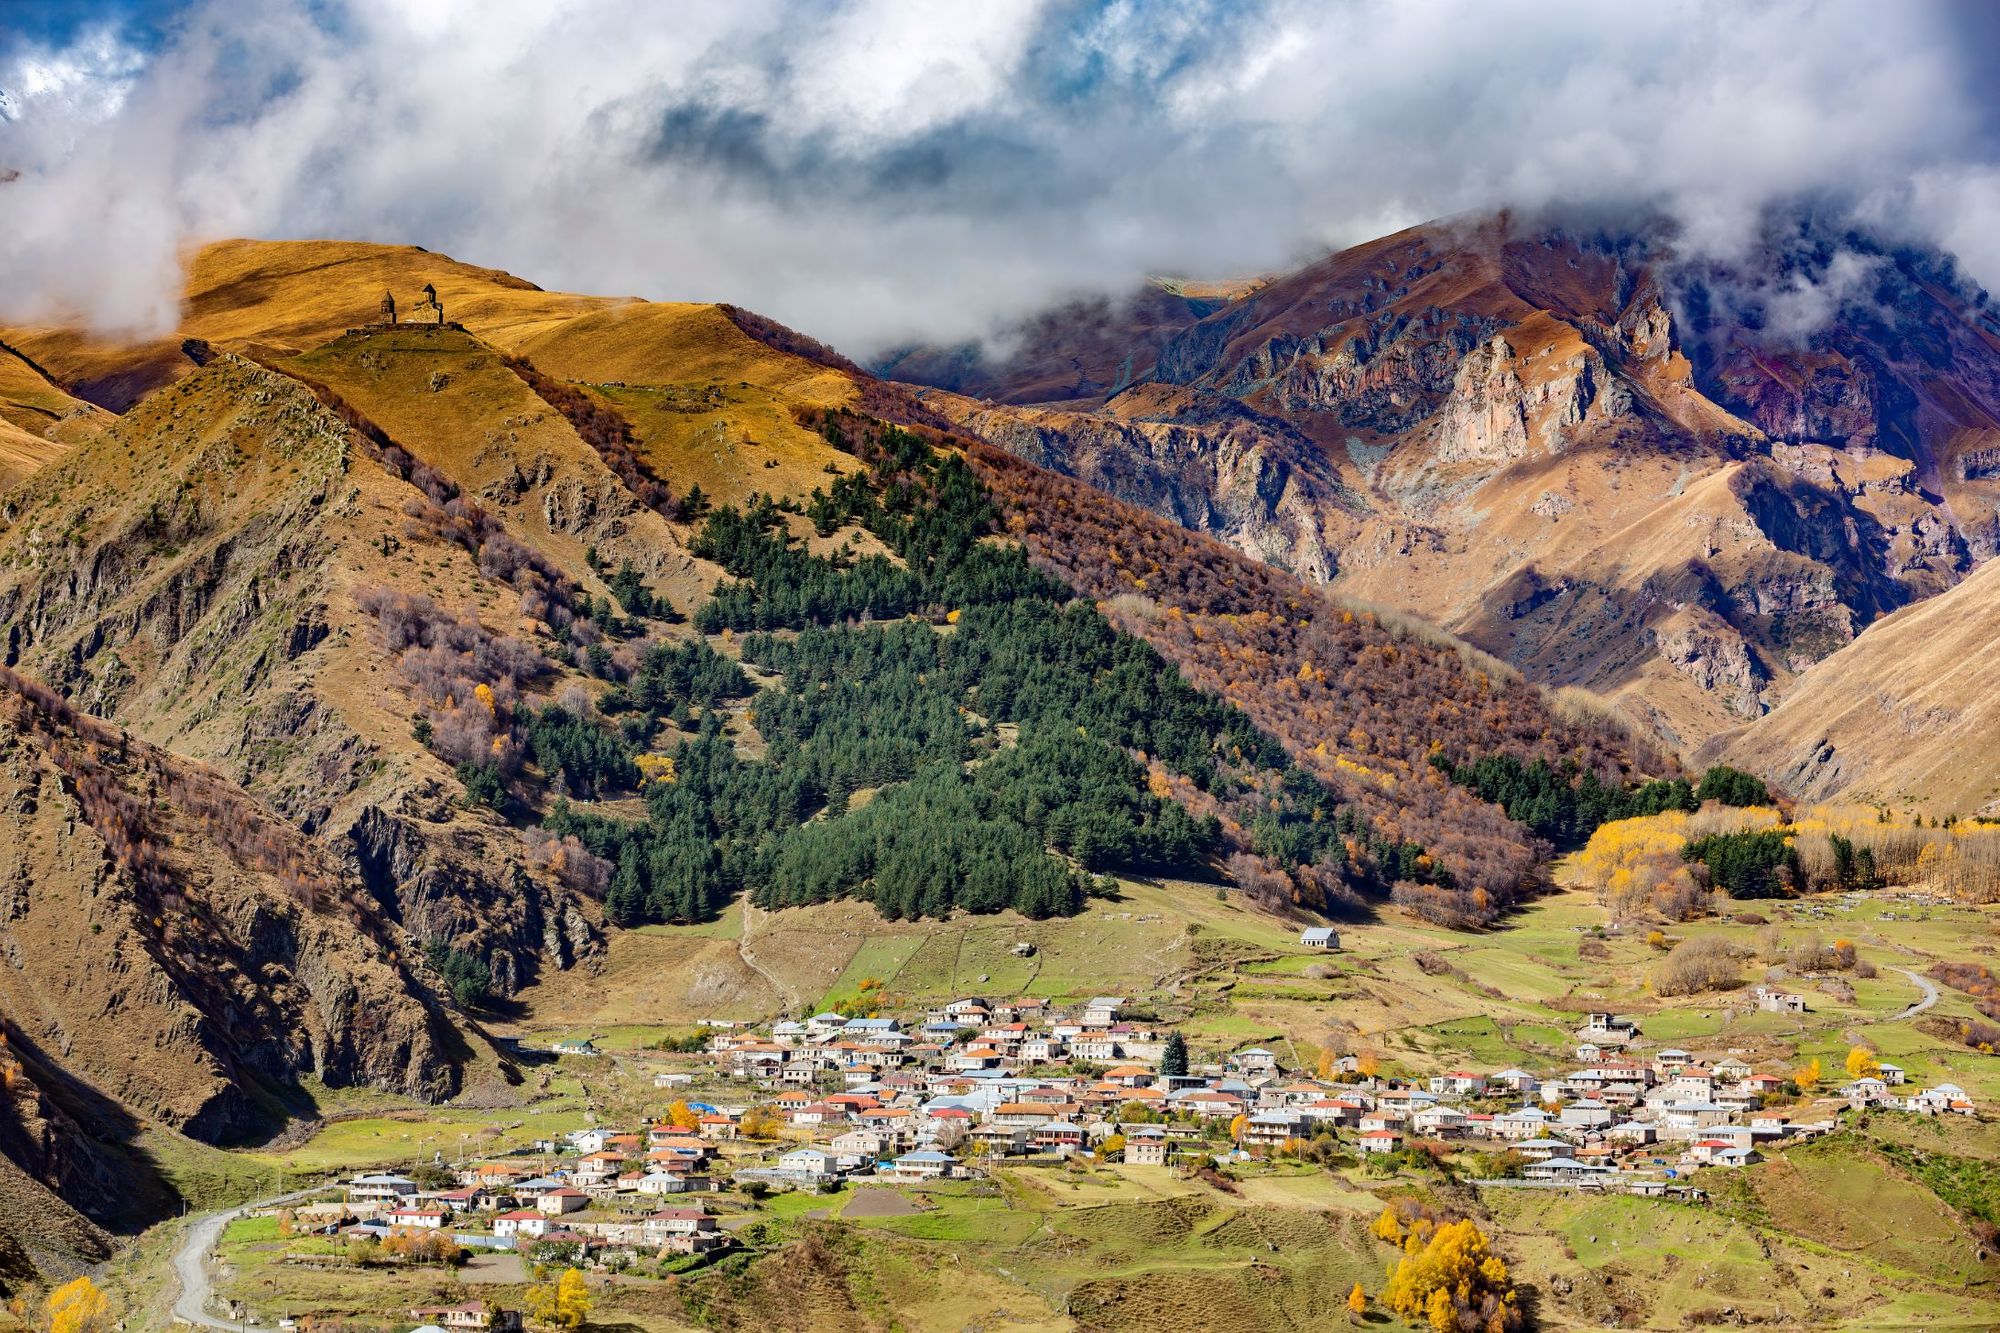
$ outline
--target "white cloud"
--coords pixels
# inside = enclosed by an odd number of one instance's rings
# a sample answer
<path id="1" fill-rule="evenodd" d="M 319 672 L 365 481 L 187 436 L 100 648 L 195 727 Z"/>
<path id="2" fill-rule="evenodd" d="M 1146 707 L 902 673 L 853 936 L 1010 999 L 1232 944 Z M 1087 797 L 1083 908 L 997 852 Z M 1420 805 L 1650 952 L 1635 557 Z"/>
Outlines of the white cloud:
<path id="1" fill-rule="evenodd" d="M 0 191 L 0 312 L 16 319 L 72 311 L 105 328 L 160 330 L 171 323 L 178 246 L 223 235 L 337 235 L 422 244 L 563 288 L 742 302 L 862 354 L 894 338 L 965 336 L 1080 288 L 1123 288 L 1148 271 L 1241 273 L 1294 260 L 1303 242 L 1347 243 L 1428 217 L 1511 204 L 1664 207 L 1681 220 L 1687 245 L 1724 256 L 1749 244 L 1766 204 L 1795 194 L 1837 192 L 1888 225 L 1954 245 L 1977 277 L 2000 286 L 2000 251 L 1989 224 L 2000 190 L 1977 50 L 1967 50 L 1949 7 L 1793 0 L 1608 7 L 1571 0 L 1350 0 L 1341 4 L 929 3 L 756 0 L 663 7 L 637 0 L 345 0 L 344 4 L 202 0 L 147 54 L 98 29 L 63 49 L 0 47 L 0 80 L 16 107 L 0 132 L 0 165 L 23 173 Z M 1826 291 L 1787 296 L 1801 318 Z"/>

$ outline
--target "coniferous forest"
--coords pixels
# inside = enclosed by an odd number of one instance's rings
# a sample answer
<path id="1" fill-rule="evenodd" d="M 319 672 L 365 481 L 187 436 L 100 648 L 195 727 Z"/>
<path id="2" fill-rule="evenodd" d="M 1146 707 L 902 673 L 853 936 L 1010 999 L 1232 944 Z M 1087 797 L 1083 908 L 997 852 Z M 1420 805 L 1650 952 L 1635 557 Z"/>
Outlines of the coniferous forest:
<path id="1" fill-rule="evenodd" d="M 742 632 L 741 660 L 777 682 L 763 689 L 703 640 L 653 649 L 601 703 L 613 727 L 553 707 L 534 715 L 526 739 L 536 763 L 580 797 L 638 784 L 647 802 L 644 823 L 556 805 L 546 827 L 611 866 L 606 909 L 617 923 L 705 919 L 740 891 L 771 908 L 861 895 L 891 918 L 1014 908 L 1035 917 L 1078 912 L 1102 872 L 1211 876 L 1229 853 L 1342 888 L 1331 900 L 1399 879 L 1443 881 L 1420 846 L 1377 833 L 1236 708 L 1192 686 L 1146 642 L 1119 630 L 1011 543 L 992 540 L 999 512 L 964 460 L 897 426 L 829 416 L 824 434 L 866 465 L 796 506 L 762 498 L 709 513 L 692 545 L 730 574 L 694 618 L 704 633 Z M 811 554 L 793 530 L 798 520 L 823 537 L 865 531 L 893 555 Z M 716 706 L 749 697 L 745 714 L 765 744 L 760 758 L 739 755 Z M 668 745 L 649 744 L 664 726 L 690 731 Z"/>

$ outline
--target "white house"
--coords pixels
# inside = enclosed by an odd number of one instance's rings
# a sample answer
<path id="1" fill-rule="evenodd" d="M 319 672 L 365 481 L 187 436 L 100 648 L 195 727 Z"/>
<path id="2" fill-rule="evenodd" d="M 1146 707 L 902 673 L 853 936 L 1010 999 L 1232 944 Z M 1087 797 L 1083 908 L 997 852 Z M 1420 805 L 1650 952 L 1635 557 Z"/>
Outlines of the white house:
<path id="1" fill-rule="evenodd" d="M 536 1210 L 523 1209 L 500 1214 L 493 1220 L 493 1231 L 496 1237 L 505 1238 L 524 1236 L 533 1238 L 542 1236 L 555 1225 L 550 1217 Z"/>
<path id="2" fill-rule="evenodd" d="M 648 1244 L 656 1244 L 675 1253 L 698 1253 L 717 1248 L 727 1243 L 727 1237 L 720 1232 L 717 1220 L 698 1207 L 664 1209 L 648 1215 L 640 1223 Z"/>
<path id="3" fill-rule="evenodd" d="M 836 1174 L 836 1162 L 832 1154 L 816 1148 L 806 1147 L 792 1150 L 780 1156 L 776 1168 L 779 1172 L 804 1178 L 825 1178 Z"/>
<path id="4" fill-rule="evenodd" d="M 383 1218 L 392 1227 L 431 1230 L 442 1228 L 451 1215 L 447 1208 L 400 1207 L 390 1210 Z"/>
<path id="5" fill-rule="evenodd" d="M 1274 1052 L 1263 1048 L 1250 1048 L 1235 1054 L 1232 1058 L 1235 1065 L 1247 1074 L 1258 1075 L 1267 1075 L 1277 1072 L 1277 1057 Z"/>
<path id="6" fill-rule="evenodd" d="M 1331 951 L 1340 949 L 1340 940 L 1336 931 L 1330 927 L 1314 927 L 1303 930 L 1298 941 L 1303 947 Z"/>
<path id="7" fill-rule="evenodd" d="M 1445 1137 L 1463 1132 L 1467 1124 L 1467 1116 L 1457 1108 L 1446 1106 L 1434 1106 L 1418 1111 L 1411 1119 L 1410 1123 L 1415 1132 L 1435 1137 Z"/>
<path id="8" fill-rule="evenodd" d="M 948 1153 L 932 1150 L 921 1150 L 899 1156 L 879 1173 L 895 1179 L 914 1180 L 947 1178 L 954 1174 L 955 1161 Z"/>
<path id="9" fill-rule="evenodd" d="M 420 1188 L 415 1181 L 399 1175 L 383 1174 L 368 1174 L 355 1177 L 346 1187 L 346 1195 L 351 1202 L 394 1203 L 416 1195 Z"/>

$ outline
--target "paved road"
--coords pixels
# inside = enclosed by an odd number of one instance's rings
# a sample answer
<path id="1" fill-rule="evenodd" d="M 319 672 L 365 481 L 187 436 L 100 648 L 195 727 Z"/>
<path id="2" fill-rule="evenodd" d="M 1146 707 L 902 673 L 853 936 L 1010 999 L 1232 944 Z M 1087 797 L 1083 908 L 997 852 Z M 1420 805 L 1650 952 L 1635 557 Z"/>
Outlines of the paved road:
<path id="1" fill-rule="evenodd" d="M 1940 998 L 1940 991 L 1937 985 L 1916 971 L 1899 966 L 1889 965 L 1891 970 L 1899 972 L 1920 988 L 1924 996 L 1889 1021 L 1896 1021 L 1912 1018 L 1934 1006 Z"/>
<path id="2" fill-rule="evenodd" d="M 206 1311 L 212 1291 L 206 1261 L 227 1224 L 252 1210 L 278 1206 L 308 1197 L 319 1190 L 309 1189 L 247 1203 L 232 1209 L 199 1218 L 188 1227 L 172 1258 L 179 1291 L 171 1312 L 177 1321 L 213 1329 L 237 1331 L 239 1324 L 212 1316 Z"/>

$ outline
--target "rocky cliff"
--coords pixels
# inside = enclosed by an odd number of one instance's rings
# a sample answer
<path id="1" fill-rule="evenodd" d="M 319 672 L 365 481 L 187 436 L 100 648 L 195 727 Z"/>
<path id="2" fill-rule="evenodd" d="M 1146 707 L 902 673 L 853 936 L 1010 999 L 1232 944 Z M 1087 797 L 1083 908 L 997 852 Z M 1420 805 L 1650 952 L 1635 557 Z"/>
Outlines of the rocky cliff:
<path id="1" fill-rule="evenodd" d="M 1549 683 L 1582 685 L 1619 699 L 1676 743 L 1691 747 L 1772 707 L 1809 668 L 1891 610 L 1948 589 L 1995 549 L 2000 470 L 1986 463 L 2000 442 L 2000 316 L 1940 258 L 1822 231 L 1811 219 L 1774 219 L 1762 248 L 1729 266 L 1683 262 L 1663 230 L 1576 230 L 1504 217 L 1418 228 L 1342 252 L 1244 291 L 1167 336 L 1134 341 L 1152 376 L 1049 411 L 1020 403 L 1044 379 L 988 375 L 979 402 L 933 394 L 927 401 L 964 429 L 1316 580 L 1433 618 Z M 1817 323 L 1797 318 L 1787 293 L 1834 293 Z M 1023 326 L 1061 346 L 1059 319 Z M 892 369 L 908 376 L 926 363 L 908 355 Z"/>

